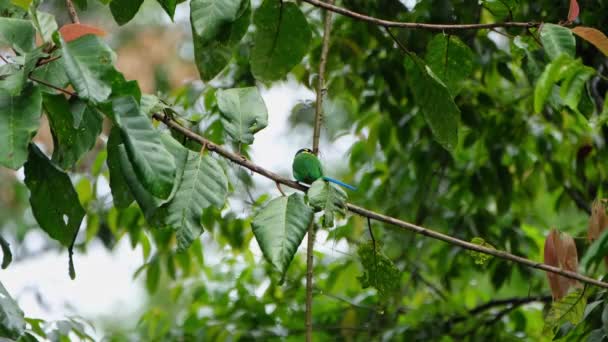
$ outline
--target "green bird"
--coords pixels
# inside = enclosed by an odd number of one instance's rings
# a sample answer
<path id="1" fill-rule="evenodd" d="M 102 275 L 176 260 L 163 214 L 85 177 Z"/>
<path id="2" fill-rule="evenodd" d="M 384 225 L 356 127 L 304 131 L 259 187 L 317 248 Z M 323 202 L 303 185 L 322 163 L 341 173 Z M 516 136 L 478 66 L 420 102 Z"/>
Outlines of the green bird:
<path id="1" fill-rule="evenodd" d="M 320 178 L 324 179 L 326 181 L 331 182 L 351 190 L 357 190 L 354 186 L 350 185 L 329 177 L 323 175 L 323 171 L 320 160 L 317 157 L 309 148 L 303 148 L 297 152 L 294 158 L 292 168 L 294 178 L 299 182 L 310 184 Z"/>

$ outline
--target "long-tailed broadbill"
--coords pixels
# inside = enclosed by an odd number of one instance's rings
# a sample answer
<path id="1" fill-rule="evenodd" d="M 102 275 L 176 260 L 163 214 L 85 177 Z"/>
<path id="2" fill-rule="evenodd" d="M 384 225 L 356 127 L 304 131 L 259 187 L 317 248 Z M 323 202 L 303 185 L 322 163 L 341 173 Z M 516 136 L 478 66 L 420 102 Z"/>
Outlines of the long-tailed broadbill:
<path id="1" fill-rule="evenodd" d="M 299 182 L 310 184 L 320 178 L 324 180 L 341 186 L 351 190 L 356 190 L 355 187 L 332 178 L 323 175 L 323 169 L 320 161 L 314 153 L 309 148 L 303 148 L 297 152 L 294 158 L 292 168 L 294 178 Z"/>

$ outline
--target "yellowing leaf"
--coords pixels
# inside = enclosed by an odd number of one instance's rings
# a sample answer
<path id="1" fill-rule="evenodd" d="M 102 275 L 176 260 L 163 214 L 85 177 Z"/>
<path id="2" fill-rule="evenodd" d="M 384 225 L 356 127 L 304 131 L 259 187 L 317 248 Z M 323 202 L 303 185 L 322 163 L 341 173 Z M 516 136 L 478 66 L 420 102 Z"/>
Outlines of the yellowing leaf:
<path id="1" fill-rule="evenodd" d="M 467 254 L 469 254 L 474 260 L 475 264 L 481 265 L 482 266 L 486 264 L 486 262 L 487 262 L 493 258 L 493 256 L 475 251 L 471 250 L 467 250 Z M 471 241 L 472 243 L 485 247 L 495 249 L 492 245 L 486 242 L 483 238 L 479 237 L 474 237 Z"/>
<path id="2" fill-rule="evenodd" d="M 592 44 L 601 51 L 604 55 L 608 56 L 608 37 L 604 33 L 599 30 L 590 27 L 579 26 L 570 30 L 575 34 L 580 37 Z"/>

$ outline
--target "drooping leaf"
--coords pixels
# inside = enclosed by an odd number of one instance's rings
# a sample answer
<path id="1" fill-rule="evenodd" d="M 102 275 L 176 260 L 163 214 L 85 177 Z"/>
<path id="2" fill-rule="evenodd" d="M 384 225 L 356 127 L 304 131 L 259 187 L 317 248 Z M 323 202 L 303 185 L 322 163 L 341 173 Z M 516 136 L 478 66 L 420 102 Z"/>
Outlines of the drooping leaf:
<path id="1" fill-rule="evenodd" d="M 44 95 L 44 107 L 48 115 L 54 139 L 54 147 L 52 160 L 64 169 L 70 168 L 87 152 L 96 144 L 97 136 L 101 133 L 102 125 L 102 117 L 96 109 L 88 105 L 80 99 L 73 98 L 69 101 L 62 95 Z"/>
<path id="2" fill-rule="evenodd" d="M 249 0 L 195 0 L 191 2 L 190 20 L 192 28 L 195 58 L 201 79 L 205 81 L 211 80 L 221 72 L 231 59 L 234 47 L 238 44 L 246 32 L 250 22 L 251 11 Z"/>
<path id="3" fill-rule="evenodd" d="M 160 279 L 160 259 L 157 257 L 150 261 L 147 267 L 146 276 L 146 288 L 149 293 L 155 293 L 158 288 L 159 283 Z"/>
<path id="4" fill-rule="evenodd" d="M 30 10 L 30 14 L 35 27 L 38 32 L 42 38 L 44 42 L 52 42 L 52 34 L 59 28 L 53 15 L 45 12 L 36 10 L 34 11 Z"/>
<path id="5" fill-rule="evenodd" d="M 143 0 L 112 0 L 109 5 L 112 15 L 117 23 L 122 26 L 130 21 L 138 12 Z"/>
<path id="6" fill-rule="evenodd" d="M 608 56 L 608 38 L 603 32 L 591 27 L 578 26 L 572 29 L 572 32 L 578 36 L 584 39 L 595 46 L 597 48 L 606 56 Z"/>
<path id="7" fill-rule="evenodd" d="M 467 254 L 469 254 L 474 260 L 475 264 L 481 265 L 482 266 L 486 264 L 487 262 L 493 258 L 493 257 L 494 256 L 483 253 L 471 250 L 467 250 Z M 487 248 L 495 249 L 494 246 L 493 246 L 480 237 L 474 237 L 470 242 Z"/>
<path id="8" fill-rule="evenodd" d="M 63 246 L 70 247 L 76 237 L 85 212 L 80 203 L 76 192 L 67 174 L 53 164 L 34 144 L 30 144 L 28 161 L 25 165 L 25 183 L 30 191 L 30 202 L 34 216 L 42 229 L 52 238 L 60 242 Z"/>
<path id="9" fill-rule="evenodd" d="M 567 271 L 577 272 L 578 266 L 578 256 L 576 246 L 572 237 L 565 233 L 561 233 L 553 228 L 545 240 L 544 257 L 544 262 L 549 265 L 560 268 Z M 568 292 L 571 287 L 578 285 L 578 281 L 549 272 L 546 272 L 554 300 L 558 300 L 564 297 Z"/>
<path id="10" fill-rule="evenodd" d="M 575 54 L 575 40 L 571 30 L 565 27 L 553 24 L 544 24 L 540 32 L 540 38 L 546 53 L 550 60 L 556 60 L 561 54 L 565 54 L 573 58 Z"/>
<path id="11" fill-rule="evenodd" d="M 587 295 L 584 288 L 573 291 L 566 296 L 553 302 L 545 319 L 545 324 L 543 332 L 547 333 L 567 322 L 576 325 L 580 323 L 583 317 L 587 300 Z"/>
<path id="12" fill-rule="evenodd" d="M 602 259 L 608 257 L 608 230 L 603 230 L 599 236 L 589 247 L 583 256 L 581 260 L 581 264 L 583 268 L 588 269 L 597 264 L 601 262 Z"/>
<path id="13" fill-rule="evenodd" d="M 157 1 L 161 6 L 165 12 L 169 15 L 169 17 L 173 20 L 175 12 L 175 9 L 177 5 L 178 0 L 157 0 Z"/>
<path id="14" fill-rule="evenodd" d="M 307 52 L 311 38 L 311 32 L 306 18 L 295 3 L 278 0 L 265 0 L 254 14 L 254 22 L 256 29 L 253 39 L 253 46 L 250 59 L 252 73 L 256 79 L 263 81 L 274 81 L 283 77 L 296 65 L 300 62 Z"/>
<path id="15" fill-rule="evenodd" d="M 448 88 L 453 97 L 459 93 L 461 86 L 461 82 L 468 77 L 472 70 L 473 54 L 469 47 L 462 42 L 458 37 L 441 34 L 437 34 L 429 43 L 427 47 L 426 61 L 434 74 L 440 78 Z"/>
<path id="16" fill-rule="evenodd" d="M 29 84 L 19 96 L 11 96 L 0 89 L 0 165 L 16 170 L 24 164 L 27 158 L 27 147 L 38 128 L 41 112 L 41 106 L 42 98 L 39 89 Z"/>
<path id="17" fill-rule="evenodd" d="M 534 95 L 534 109 L 535 113 L 539 113 L 542 111 L 544 104 L 547 100 L 555 84 L 561 80 L 572 68 L 576 68 L 580 65 L 580 61 L 576 61 L 565 54 L 562 55 L 547 65 L 539 77 L 535 86 Z"/>
<path id="18" fill-rule="evenodd" d="M 390 259 L 379 250 L 381 246 L 379 244 L 375 245 L 371 242 L 359 245 L 357 252 L 364 270 L 363 274 L 357 278 L 361 284 L 362 288 L 373 287 L 377 289 L 380 295 L 384 297 L 389 295 L 399 288 L 400 273 L 391 259 Z"/>
<path id="19" fill-rule="evenodd" d="M 324 211 L 323 216 L 323 226 L 327 228 L 334 226 L 334 215 L 336 214 L 344 215 L 346 210 L 345 206 L 347 199 L 347 195 L 345 191 L 332 184 L 321 179 L 317 179 L 311 186 L 307 192 L 306 197 L 307 195 L 308 202 L 313 208 Z"/>
<path id="20" fill-rule="evenodd" d="M 248 87 L 244 88 L 236 88 L 224 90 L 220 90 L 216 93 L 218 106 L 221 112 L 223 124 L 226 131 L 235 142 L 250 144 L 254 142 L 254 134 L 267 126 L 268 118 L 267 108 L 257 88 L 255 87 Z"/>
<path id="21" fill-rule="evenodd" d="M 7 45 L 14 49 L 20 54 L 24 54 L 34 49 L 35 47 L 35 29 L 30 20 L 16 19 L 12 18 L 0 17 L 0 46 Z"/>
<path id="22" fill-rule="evenodd" d="M 430 127 L 436 141 L 440 143 L 446 150 L 452 152 L 456 149 L 458 142 L 458 134 L 460 115 L 460 111 L 454 102 L 447 88 L 437 77 L 428 66 L 416 56 L 410 55 L 406 60 L 407 79 L 409 87 L 412 92 L 415 101 Z"/>
<path id="23" fill-rule="evenodd" d="M 176 231 L 178 251 L 186 250 L 203 231 L 201 224 L 201 216 L 204 209 L 213 206 L 221 209 L 225 203 L 228 187 L 228 180 L 222 167 L 211 155 L 203 155 L 187 150 L 187 158 L 181 182 L 172 200 L 162 208 L 166 211 L 166 224 Z"/>
<path id="24" fill-rule="evenodd" d="M 15 301 L 10 295 L 1 282 L 0 283 L 0 338 L 17 339 L 25 330 L 26 326 L 23 312 Z"/>
<path id="25" fill-rule="evenodd" d="M 564 104 L 566 105 L 574 111 L 578 111 L 578 106 L 585 89 L 586 82 L 596 73 L 594 69 L 583 65 L 581 63 L 573 72 L 566 76 L 560 88 L 560 96 Z"/>
<path id="26" fill-rule="evenodd" d="M 97 103 L 105 101 L 111 93 L 111 80 L 107 79 L 115 72 L 113 65 L 115 58 L 114 52 L 103 42 L 97 36 L 91 35 L 86 35 L 68 43 L 64 42 L 59 36 L 55 35 L 54 38 L 57 44 L 61 44 L 62 58 L 59 59 L 62 63 L 68 77 L 77 92 L 79 97 L 83 99 L 87 99 Z"/>
<path id="27" fill-rule="evenodd" d="M 149 118 L 141 112 L 135 100 L 131 96 L 114 99 L 112 103 L 113 119 L 121 131 L 121 136 L 133 168 L 137 177 L 146 190 L 152 195 L 161 199 L 167 199 L 172 191 L 176 174 L 174 157 L 165 149 L 161 141 L 160 134 L 152 125 Z"/>
<path id="28" fill-rule="evenodd" d="M 120 136 L 120 130 L 115 126 L 113 126 L 108 139 L 106 147 L 107 151 L 107 167 L 108 165 L 110 179 L 109 180 L 114 206 L 118 208 L 127 208 L 132 203 L 134 199 L 129 189 L 126 178 L 123 175 L 120 163 L 120 154 L 119 147 L 122 143 L 122 139 Z"/>
<path id="29" fill-rule="evenodd" d="M 570 0 L 568 16 L 568 21 L 572 22 L 576 20 L 578 18 L 580 10 L 577 0 Z"/>
<path id="30" fill-rule="evenodd" d="M 106 32 L 101 29 L 97 27 L 84 24 L 76 23 L 70 23 L 72 24 L 67 24 L 61 27 L 58 31 L 64 42 L 68 43 L 86 35 L 94 35 L 102 37 L 106 35 Z"/>
<path id="31" fill-rule="evenodd" d="M 279 197 L 272 200 L 254 216 L 252 223 L 253 232 L 258 243 L 265 257 L 280 274 L 282 279 L 283 278 L 313 218 L 313 210 L 306 205 L 302 195 L 295 193 L 287 197 Z"/>
<path id="32" fill-rule="evenodd" d="M 3 256 L 2 262 L 0 266 L 2 269 L 6 269 L 12 261 L 12 253 L 10 248 L 10 244 L 0 235 L 0 249 L 2 250 Z"/>

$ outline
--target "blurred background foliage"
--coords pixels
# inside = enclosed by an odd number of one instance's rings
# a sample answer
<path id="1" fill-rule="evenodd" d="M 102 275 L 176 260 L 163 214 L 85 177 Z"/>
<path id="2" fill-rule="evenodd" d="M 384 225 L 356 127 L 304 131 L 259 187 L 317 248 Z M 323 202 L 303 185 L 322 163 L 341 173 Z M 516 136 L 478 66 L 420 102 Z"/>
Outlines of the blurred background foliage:
<path id="1" fill-rule="evenodd" d="M 439 33 L 421 30 L 392 30 L 398 40 L 422 58 L 435 35 L 455 35 L 472 50 L 471 71 L 454 100 L 462 112 L 458 150 L 452 155 L 439 145 L 413 102 L 404 65 L 405 56 L 384 29 L 337 15 L 334 19 L 328 67 L 328 95 L 323 146 L 347 136 L 352 143 L 345 155 L 328 161 L 345 181 L 359 185 L 349 200 L 358 205 L 469 241 L 479 236 L 494 247 L 541 262 L 545 236 L 552 226 L 573 235 L 583 255 L 590 204 L 596 198 L 605 196 L 608 153 L 607 59 L 591 45 L 578 40 L 576 56 L 597 71 L 585 88 L 578 111 L 570 110 L 554 94 L 541 113 L 533 113 L 534 84 L 548 61 L 537 41 L 538 32 L 517 28 Z M 248 217 L 276 191 L 236 165 L 227 165 L 233 181 L 230 204 L 222 210 L 207 210 L 202 221 L 207 231 L 186 253 L 175 253 L 173 236 L 168 232 L 148 229 L 138 208 L 114 209 L 107 185 L 104 142 L 101 138 L 96 148 L 77 166 L 75 187 L 87 212 L 86 225 L 77 242 L 77 254 L 84 254 L 95 240 L 111 251 L 123 239 L 142 251 L 143 262 L 133 277 L 149 292 L 140 315 L 129 322 L 91 316 L 97 337 L 112 341 L 147 340 L 303 340 L 306 272 L 303 246 L 291 266 L 284 285 L 278 286 L 276 276 L 257 252 Z M 397 284 L 382 296 L 373 288 L 363 288 L 359 278 L 364 272 L 358 250 L 371 241 L 366 219 L 350 215 L 336 227 L 318 235 L 320 246 L 315 253 L 314 322 L 315 340 L 549 340 L 554 336 L 543 332 L 549 292 L 545 274 L 495 258 L 481 266 L 459 248 L 376 223 L 371 227 L 382 251 L 398 270 Z M 179 108 L 180 118 L 192 121 L 192 129 L 216 143 L 226 143 L 214 95 L 217 88 L 255 85 L 249 66 L 250 31 L 241 42 L 230 66 L 212 82 L 201 83 L 194 63 L 187 4 L 180 4 L 173 24 L 155 1 L 145 1 L 133 22 L 118 28 L 105 5 L 95 0 L 82 0 L 87 9 L 79 8 L 81 21 L 104 28 L 118 56 L 117 68 L 140 85 L 144 92 L 154 93 Z M 556 23 L 566 18 L 568 1 L 510 1 L 511 11 L 497 11 L 492 1 L 446 0 L 396 1 L 342 0 L 341 6 L 384 19 L 433 23 L 468 23 L 512 20 Z M 15 268 L 24 260 L 61 247 L 49 239 L 32 249 L 26 238 L 38 229 L 28 204 L 28 192 L 17 174 L 0 169 L 0 232 L 13 246 Z M 308 56 L 291 72 L 289 84 L 314 90 L 322 33 L 320 10 L 301 4 L 314 34 Z M 286 114 L 290 121 L 283 135 L 312 136 L 313 104 L 305 99 Z M 580 23 L 605 30 L 608 22 L 608 0 L 580 1 Z M 592 307 L 583 323 L 571 328 L 569 338 L 576 341 L 602 325 L 600 308 Z M 82 339 L 73 331 L 89 331 L 82 322 L 73 329 L 63 321 L 41 323 L 47 334 Z M 44 9 L 55 14 L 60 25 L 69 21 L 62 1 L 43 3 Z M 52 139 L 47 130 L 41 128 L 35 140 L 52 150 Z M 531 300 L 492 305 L 479 311 L 481 304 L 524 297 Z M 288 171 L 292 155 L 278 156 Z M 10 2 L 1 0 L 0 9 L 10 10 Z M 603 265 L 594 271 L 597 277 L 606 271 Z M 603 295 L 592 290 L 597 302 Z"/>

